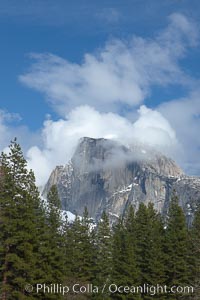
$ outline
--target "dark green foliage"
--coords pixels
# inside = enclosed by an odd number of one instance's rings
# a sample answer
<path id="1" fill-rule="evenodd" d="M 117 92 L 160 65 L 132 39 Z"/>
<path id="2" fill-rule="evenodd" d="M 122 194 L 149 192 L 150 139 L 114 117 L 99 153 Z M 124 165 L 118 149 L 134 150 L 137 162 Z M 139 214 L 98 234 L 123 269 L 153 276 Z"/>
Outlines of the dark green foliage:
<path id="1" fill-rule="evenodd" d="M 36 272 L 34 272 L 37 261 L 37 256 L 34 252 L 34 247 L 38 244 L 37 233 L 37 228 L 36 213 L 39 209 L 39 195 L 36 187 L 33 173 L 28 171 L 26 166 L 26 162 L 24 158 L 20 147 L 15 140 L 10 146 L 10 151 L 8 155 L 2 153 L 0 160 L 1 170 L 0 201 L 0 240 L 1 244 L 0 251 L 0 260 L 1 268 L 0 272 L 1 282 L 0 294 L 2 299 L 26 299 L 27 297 L 24 291 L 25 284 L 31 282 L 35 283 L 35 276 Z"/>
<path id="2" fill-rule="evenodd" d="M 113 261 L 112 282 L 119 286 L 128 286 L 137 285 L 139 276 L 138 275 L 138 269 L 136 263 L 135 235 L 134 228 L 135 228 L 134 219 L 134 214 L 131 208 L 125 225 L 123 219 L 120 218 L 119 221 L 114 228 L 113 237 Z M 128 294 L 125 292 L 123 293 L 116 293 L 111 295 L 111 298 L 116 299 L 141 299 L 139 294 Z"/>
<path id="3" fill-rule="evenodd" d="M 112 261 L 112 238 L 111 231 L 109 223 L 109 219 L 106 213 L 107 212 L 103 212 L 96 231 L 95 236 L 95 247 L 96 251 L 95 266 L 96 266 L 95 271 L 95 277 L 94 284 L 102 289 L 104 285 L 104 284 L 109 285 L 111 283 Z M 108 299 L 109 294 L 106 289 L 106 291 L 102 294 L 104 295 L 100 294 L 96 295 L 95 299 Z"/>
<path id="4" fill-rule="evenodd" d="M 62 259 L 59 259 L 61 255 L 61 248 L 62 244 L 58 230 L 61 224 L 59 220 L 58 209 L 55 201 L 59 201 L 54 187 L 50 193 L 50 202 L 49 209 L 47 212 L 40 199 L 39 193 L 36 187 L 33 172 L 27 170 L 27 164 L 24 158 L 20 147 L 15 140 L 10 146 L 10 151 L 7 155 L 2 153 L 0 165 L 1 170 L 0 195 L 0 270 L 1 281 L 0 290 L 1 299 L 27 299 L 27 297 L 31 299 L 43 299 L 45 295 L 33 293 L 26 293 L 24 288 L 27 283 L 34 285 L 38 283 L 50 283 L 58 281 L 60 282 L 63 276 Z M 49 295 L 46 299 L 58 299 L 58 297 L 53 297 Z"/>
<path id="5" fill-rule="evenodd" d="M 172 198 L 165 228 L 161 217 L 154 209 L 152 203 L 147 206 L 141 203 L 137 212 L 130 206 L 124 218 L 119 218 L 118 222 L 111 229 L 107 215 L 104 211 L 97 227 L 92 228 L 90 219 L 86 207 L 82 218 L 77 216 L 74 222 L 63 221 L 61 217 L 61 205 L 56 185 L 52 186 L 47 196 L 48 205 L 41 201 L 36 184 L 33 172 L 28 170 L 26 161 L 19 146 L 15 140 L 11 143 L 9 154 L 2 153 L 0 159 L 0 299 L 4 300 L 43 299 L 63 299 L 61 294 L 28 293 L 24 291 L 25 284 L 29 283 L 35 286 L 38 282 L 48 285 L 55 283 L 66 285 L 72 288 L 73 284 L 77 283 L 84 286 L 91 284 L 98 287 L 99 293 L 74 294 L 71 290 L 65 299 L 127 299 L 144 300 L 157 299 L 162 300 L 185 299 L 199 299 L 200 271 L 200 207 L 196 212 L 192 228 L 188 229 L 186 225 L 183 210 L 179 207 L 176 195 Z M 196 288 L 195 293 L 188 296 L 183 294 L 167 294 L 157 293 L 153 296 L 148 293 L 131 293 L 121 292 L 111 293 L 107 290 L 110 284 L 125 287 L 137 287 L 146 284 L 156 286 L 192 285 Z M 102 287 L 106 284 L 105 293 L 101 293 Z"/>
<path id="6" fill-rule="evenodd" d="M 146 284 L 153 285 L 160 284 L 161 286 L 164 282 L 164 263 L 163 240 L 163 232 L 164 234 L 161 218 L 154 210 L 151 203 L 147 208 L 144 204 L 140 204 L 139 208 L 136 214 L 135 222 L 136 232 L 135 234 L 136 238 L 136 257 L 137 265 L 139 269 L 139 281 L 140 285 Z M 151 299 L 151 295 L 145 294 L 141 296 L 144 299 Z M 162 299 L 161 295 L 158 294 L 153 297 L 155 298 Z"/>
<path id="7" fill-rule="evenodd" d="M 58 193 L 56 185 L 52 185 L 54 186 L 51 186 L 50 191 L 49 191 L 47 196 L 48 206 L 48 214 L 47 218 L 49 227 L 54 228 L 55 232 L 58 232 L 62 222 L 60 213 L 61 207 L 60 199 Z"/>
<path id="8" fill-rule="evenodd" d="M 176 285 L 177 286 L 187 284 L 189 283 L 189 266 L 188 253 L 189 245 L 188 232 L 185 217 L 183 211 L 179 205 L 177 196 L 174 194 L 171 200 L 171 204 L 170 204 L 165 237 L 166 237 L 165 245 L 166 257 L 166 273 L 167 279 L 166 281 L 168 286 Z M 173 299 L 178 299 L 179 295 L 175 295 L 170 297 Z M 184 295 L 182 297 L 184 300 Z"/>
<path id="9" fill-rule="evenodd" d="M 64 273 L 64 242 L 62 234 L 62 225 L 61 212 L 60 210 L 61 206 L 57 188 L 54 184 L 50 190 L 47 196 L 48 206 L 45 212 L 45 223 L 44 230 L 41 231 L 41 237 L 42 237 L 40 246 L 38 250 L 38 253 L 40 257 L 40 269 L 44 269 L 43 280 L 46 284 L 56 283 L 58 282 L 63 283 L 65 278 Z M 57 299 L 62 298 L 58 295 L 53 295 L 48 299 Z"/>
<path id="10" fill-rule="evenodd" d="M 90 221 L 86 207 L 85 209 L 83 218 L 76 216 L 75 221 L 70 224 L 66 222 L 65 225 L 65 230 L 64 234 L 66 238 L 65 245 L 65 255 L 66 279 L 67 285 L 69 285 L 71 290 L 74 284 L 80 284 L 80 286 L 86 286 L 92 283 L 94 278 L 94 263 L 95 251 L 93 240 L 93 234 L 90 228 Z M 80 299 L 89 299 L 93 295 L 86 293 L 77 295 L 70 291 L 70 295 L 67 296 L 67 299 L 76 299 L 76 297 L 80 297 Z"/>
<path id="11" fill-rule="evenodd" d="M 195 292 L 192 299 L 197 300 L 200 298 L 200 206 L 199 204 L 195 213 L 193 224 L 192 228 L 190 229 L 189 240 L 189 252 L 190 272 L 190 284 L 195 287 Z"/>
<path id="12" fill-rule="evenodd" d="M 66 253 L 67 255 L 66 260 L 66 264 L 69 268 L 69 274 L 72 278 L 76 279 L 80 279 L 84 282 L 89 282 L 92 278 L 92 269 L 94 248 L 91 239 L 91 234 L 89 228 L 89 220 L 87 211 L 86 209 L 82 220 L 77 215 L 74 222 L 67 229 L 67 241 L 66 248 L 67 246 Z"/>

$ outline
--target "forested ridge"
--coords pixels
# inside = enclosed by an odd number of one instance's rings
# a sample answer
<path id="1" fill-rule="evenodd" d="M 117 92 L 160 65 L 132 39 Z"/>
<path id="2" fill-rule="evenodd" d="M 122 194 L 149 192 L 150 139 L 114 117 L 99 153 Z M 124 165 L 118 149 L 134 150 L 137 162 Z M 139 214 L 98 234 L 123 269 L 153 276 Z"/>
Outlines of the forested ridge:
<path id="1" fill-rule="evenodd" d="M 0 160 L 0 299 L 81 299 L 163 299 L 199 299 L 200 269 L 200 208 L 197 207 L 192 227 L 188 228 L 182 208 L 178 204 L 178 199 L 175 192 L 172 198 L 167 218 L 163 219 L 155 210 L 151 203 L 147 206 L 141 203 L 136 213 L 131 205 L 125 216 L 119 218 L 118 222 L 110 227 L 108 215 L 104 211 L 97 225 L 92 224 L 86 208 L 82 218 L 76 216 L 75 221 L 71 223 L 61 215 L 61 206 L 56 186 L 52 186 L 47 196 L 48 206 L 41 198 L 35 183 L 34 173 L 28 169 L 20 146 L 15 139 L 10 145 L 8 154 L 2 152 Z M 192 286 L 195 290 L 188 293 L 179 290 L 175 293 L 158 291 L 154 295 L 153 291 L 133 293 L 128 287 L 144 286 L 156 286 L 179 287 Z M 66 285 L 69 289 L 64 296 L 56 290 L 50 292 L 41 288 L 38 293 L 36 288 L 37 284 L 44 285 L 50 288 L 55 284 L 60 287 Z M 80 292 L 80 286 L 88 287 L 87 292 Z M 31 285 L 32 289 L 27 290 L 27 284 Z M 128 288 L 121 288 L 115 291 L 115 286 Z M 75 292 L 73 288 L 76 284 Z"/>

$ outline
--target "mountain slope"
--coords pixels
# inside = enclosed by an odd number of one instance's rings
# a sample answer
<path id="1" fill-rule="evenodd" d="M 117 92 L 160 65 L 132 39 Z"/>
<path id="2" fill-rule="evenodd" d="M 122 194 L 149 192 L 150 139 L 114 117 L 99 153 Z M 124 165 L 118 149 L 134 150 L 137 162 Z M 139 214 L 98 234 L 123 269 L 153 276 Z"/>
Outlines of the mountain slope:
<path id="1" fill-rule="evenodd" d="M 54 169 L 45 187 L 43 194 L 45 196 L 52 184 L 56 184 L 62 201 L 62 205 L 64 209 L 81 215 L 86 205 L 90 214 L 95 220 L 99 218 L 104 209 L 114 217 L 123 214 L 129 204 L 135 205 L 136 210 L 140 202 L 148 203 L 153 202 L 156 209 L 165 214 L 167 210 L 173 189 L 177 191 L 182 206 L 189 219 L 192 215 L 197 201 L 200 201 L 200 178 L 186 177 L 182 170 L 176 165 L 174 161 L 146 147 L 136 146 L 129 148 L 110 140 L 87 138 L 86 137 L 81 139 L 79 144 L 70 162 L 64 166 L 59 166 Z"/>

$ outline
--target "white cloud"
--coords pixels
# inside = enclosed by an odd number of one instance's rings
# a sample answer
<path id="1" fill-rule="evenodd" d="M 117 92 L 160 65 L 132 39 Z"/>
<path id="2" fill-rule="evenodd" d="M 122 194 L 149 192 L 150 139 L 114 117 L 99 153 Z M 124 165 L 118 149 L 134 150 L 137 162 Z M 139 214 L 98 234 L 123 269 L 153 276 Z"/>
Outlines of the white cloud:
<path id="1" fill-rule="evenodd" d="M 184 46 L 185 43 L 189 43 L 192 46 L 196 46 L 198 42 L 198 33 L 197 26 L 183 15 L 179 13 L 174 13 L 169 16 L 170 24 L 165 32 L 160 37 L 160 39 L 167 43 L 167 47 L 175 48 L 174 50 L 176 51 L 176 55 L 183 55 L 185 51 Z"/>
<path id="2" fill-rule="evenodd" d="M 4 110 L 0 109 L 0 150 L 3 150 L 10 142 L 16 135 L 15 136 L 15 131 L 9 123 L 13 121 L 18 121 L 21 119 L 19 115 L 15 113 L 10 113 Z"/>
<path id="3" fill-rule="evenodd" d="M 144 106 L 140 108 L 138 120 L 134 123 L 132 123 L 126 119 L 114 113 L 100 113 L 93 108 L 87 106 L 83 106 L 73 110 L 69 115 L 67 119 L 61 119 L 57 121 L 48 120 L 44 123 L 43 134 L 43 148 L 34 147 L 30 148 L 27 154 L 29 165 L 35 172 L 38 184 L 39 185 L 45 184 L 53 168 L 57 165 L 66 163 L 71 157 L 80 138 L 86 136 L 97 138 L 108 138 L 116 140 L 126 145 L 129 145 L 138 142 L 146 143 L 152 146 L 156 146 L 157 150 L 168 150 L 172 151 L 172 148 L 177 146 L 177 142 L 175 134 L 173 130 L 165 118 L 160 113 L 147 108 Z"/>
<path id="4" fill-rule="evenodd" d="M 152 85 L 158 85 L 165 86 L 171 84 L 190 84 L 191 79 L 185 75 L 180 66 L 179 61 L 185 54 L 188 47 L 196 44 L 197 39 L 196 26 L 181 14 L 174 14 L 169 17 L 170 22 L 168 27 L 157 35 L 155 38 L 149 39 L 133 36 L 131 39 L 122 41 L 117 39 L 110 41 L 101 49 L 92 54 L 85 54 L 83 61 L 79 64 L 70 62 L 55 55 L 49 54 L 35 54 L 31 56 L 36 60 L 29 72 L 20 76 L 20 80 L 28 86 L 44 93 L 47 99 L 54 107 L 59 114 L 63 116 L 73 108 L 82 105 L 86 104 L 96 108 L 101 111 L 116 111 L 123 104 L 133 107 L 141 104 L 145 98 L 150 93 Z"/>
<path id="5" fill-rule="evenodd" d="M 0 109 L 0 118 L 1 122 L 3 121 L 10 122 L 15 121 L 19 121 L 21 120 L 21 116 L 17 113 L 11 113 L 4 110 Z"/>
<path id="6" fill-rule="evenodd" d="M 194 92 L 188 97 L 181 99 L 174 100 L 166 103 L 161 104 L 158 110 L 162 113 L 164 117 L 168 119 L 170 123 L 173 127 L 178 137 L 184 151 L 184 156 L 179 157 L 179 153 L 177 153 L 177 159 L 185 170 L 187 172 L 194 175 L 199 175 L 200 165 L 199 159 L 200 153 L 200 137 L 199 133 L 200 127 L 200 91 L 198 90 Z"/>
<path id="7" fill-rule="evenodd" d="M 164 118 L 161 113 L 155 110 L 150 109 L 145 106 L 141 106 L 139 110 L 139 117 L 137 121 L 133 125 L 133 133 L 134 137 L 142 143 L 152 146 L 164 153 L 174 155 L 175 149 L 176 151 L 178 147 L 178 143 L 175 132 L 170 124 L 167 119 Z"/>
<path id="8" fill-rule="evenodd" d="M 35 144 L 39 144 L 41 141 L 40 132 L 32 132 L 25 126 L 21 126 L 19 122 L 20 122 L 21 118 L 19 114 L 15 113 L 10 113 L 6 111 L 0 109 L 0 151 L 4 151 L 8 146 L 10 143 L 10 141 L 17 137 L 18 141 L 25 151 L 27 151 L 31 146 Z"/>
<path id="9" fill-rule="evenodd" d="M 57 165 L 66 163 L 71 158 L 80 137 L 87 136 L 97 138 L 109 138 L 117 140 L 126 145 L 136 142 L 153 145 L 158 150 L 179 158 L 180 163 L 188 169 L 186 162 L 194 166 L 198 160 L 197 154 L 200 142 L 197 136 L 200 123 L 198 116 L 194 114 L 199 112 L 198 97 L 193 95 L 190 99 L 183 99 L 161 105 L 158 109 L 152 110 L 143 105 L 143 101 L 151 92 L 151 87 L 157 85 L 163 87 L 173 84 L 188 86 L 195 80 L 187 76 L 181 68 L 179 62 L 186 54 L 188 48 L 197 45 L 197 33 L 194 24 L 181 14 L 172 14 L 169 19 L 169 26 L 153 38 L 146 39 L 134 36 L 128 40 L 111 40 L 101 49 L 92 54 L 86 54 L 81 64 L 73 63 L 52 54 L 35 54 L 31 56 L 36 60 L 29 72 L 19 77 L 22 83 L 43 93 L 61 117 L 59 121 L 46 120 L 40 136 L 37 134 L 36 142 L 30 141 L 32 137 L 26 128 L 12 128 L 7 126 L 0 116 L 0 131 L 2 137 L 6 137 L 14 132 L 24 140 L 28 146 L 27 156 L 29 165 L 35 172 L 38 185 L 44 185 L 53 168 Z M 123 106 L 136 110 L 140 106 L 136 119 L 130 116 L 129 120 L 117 114 Z M 181 144 L 186 152 L 184 158 L 181 151 Z M 41 139 L 39 144 L 37 138 Z"/>

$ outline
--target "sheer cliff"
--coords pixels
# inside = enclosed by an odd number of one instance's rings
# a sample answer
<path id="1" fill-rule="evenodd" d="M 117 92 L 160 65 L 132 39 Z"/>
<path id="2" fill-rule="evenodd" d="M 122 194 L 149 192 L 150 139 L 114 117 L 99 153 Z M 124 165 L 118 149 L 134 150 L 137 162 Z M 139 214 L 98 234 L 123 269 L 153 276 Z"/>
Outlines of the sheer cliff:
<path id="1" fill-rule="evenodd" d="M 141 201 L 148 205 L 148 202 L 153 202 L 156 209 L 165 215 L 167 210 L 172 192 L 175 188 L 180 200 L 180 203 L 186 214 L 189 222 L 198 201 L 200 201 L 200 178 L 186 176 L 173 160 L 147 147 L 136 146 L 132 147 L 126 147 L 116 142 L 109 140 L 88 138 L 86 137 L 81 139 L 79 144 L 70 162 L 64 166 L 57 166 L 53 171 L 44 189 L 43 193 L 44 197 L 52 184 L 56 184 L 61 198 L 63 209 L 82 215 L 85 205 L 88 208 L 90 215 L 97 220 L 104 209 L 114 218 L 124 213 L 128 205 L 132 204 L 136 209 Z"/>

